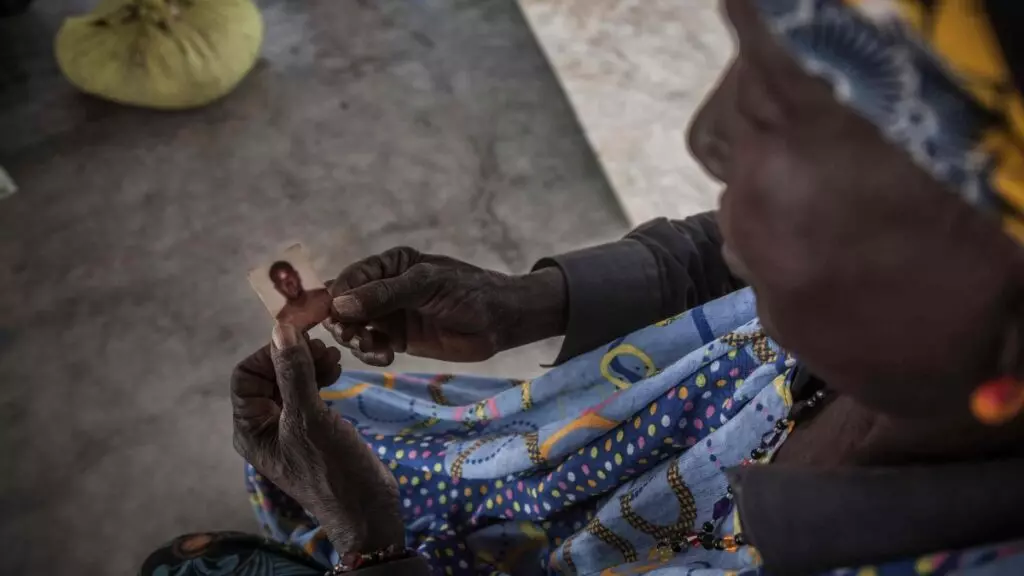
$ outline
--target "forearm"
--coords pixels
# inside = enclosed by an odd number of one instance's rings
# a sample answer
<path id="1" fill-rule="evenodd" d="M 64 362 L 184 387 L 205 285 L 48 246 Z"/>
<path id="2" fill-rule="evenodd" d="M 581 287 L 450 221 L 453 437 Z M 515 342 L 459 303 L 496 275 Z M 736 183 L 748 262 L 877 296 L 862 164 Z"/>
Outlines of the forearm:
<path id="1" fill-rule="evenodd" d="M 367 450 L 353 454 L 337 454 L 323 459 L 323 482 L 313 484 L 310 511 L 314 514 L 334 548 L 340 555 L 350 552 L 368 553 L 393 547 L 399 549 L 405 547 L 405 529 L 400 512 L 397 486 L 389 471 L 373 452 Z"/>
<path id="2" fill-rule="evenodd" d="M 721 255 L 721 239 L 714 213 L 702 213 L 677 222 L 659 218 L 638 228 L 619 241 L 542 260 L 536 269 L 558 268 L 563 275 L 566 292 L 565 343 L 557 361 L 559 363 L 623 335 L 662 319 L 702 304 L 743 287 L 743 283 L 731 274 Z"/>

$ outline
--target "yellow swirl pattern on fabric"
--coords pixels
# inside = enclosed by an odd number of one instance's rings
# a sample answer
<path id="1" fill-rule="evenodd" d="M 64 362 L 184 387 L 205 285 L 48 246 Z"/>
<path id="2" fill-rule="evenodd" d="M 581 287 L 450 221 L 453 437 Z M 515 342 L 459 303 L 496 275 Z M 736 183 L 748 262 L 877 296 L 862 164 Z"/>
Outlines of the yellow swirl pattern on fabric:
<path id="1" fill-rule="evenodd" d="M 790 369 L 785 372 L 775 377 L 772 382 L 776 392 L 783 401 L 787 407 L 792 407 L 793 403 L 793 398 L 789 383 L 789 379 L 794 371 Z"/>
<path id="2" fill-rule="evenodd" d="M 600 365 L 601 374 L 611 383 L 619 389 L 626 389 L 631 386 L 631 382 L 611 372 L 611 363 L 617 358 L 621 356 L 632 356 L 640 360 L 644 367 L 645 372 L 643 377 L 649 377 L 655 373 L 656 368 L 653 362 L 648 355 L 633 345 L 625 344 L 615 347 L 606 353 L 602 359 Z"/>
<path id="3" fill-rule="evenodd" d="M 333 390 L 325 389 L 320 391 L 320 397 L 325 401 L 334 401 L 356 397 L 371 386 L 366 383 L 361 383 L 349 388 L 338 390 Z"/>
<path id="4" fill-rule="evenodd" d="M 524 412 L 530 410 L 533 406 L 531 389 L 532 385 L 532 380 L 526 380 L 521 385 L 521 405 Z"/>
<path id="5" fill-rule="evenodd" d="M 528 560 L 548 544 L 548 536 L 544 529 L 531 522 L 520 522 L 518 526 L 525 540 L 519 542 L 499 558 L 495 558 L 492 554 L 482 551 L 477 553 L 477 557 L 505 573 L 514 573 L 519 565 Z"/>
<path id="6" fill-rule="evenodd" d="M 549 459 L 552 447 L 560 440 L 570 433 L 577 430 L 592 429 L 609 430 L 618 424 L 595 413 L 588 413 L 571 422 L 562 428 L 551 434 L 540 446 L 540 457 L 545 460 Z"/>

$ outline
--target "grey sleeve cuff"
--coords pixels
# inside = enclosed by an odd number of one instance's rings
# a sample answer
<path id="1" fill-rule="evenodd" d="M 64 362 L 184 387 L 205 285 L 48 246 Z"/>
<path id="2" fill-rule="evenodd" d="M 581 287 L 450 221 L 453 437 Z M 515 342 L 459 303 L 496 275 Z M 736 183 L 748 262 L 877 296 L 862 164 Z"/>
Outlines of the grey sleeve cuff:
<path id="1" fill-rule="evenodd" d="M 559 364 L 660 319 L 661 301 L 657 263 L 651 251 L 639 242 L 631 239 L 619 241 L 543 259 L 534 266 L 534 270 L 554 266 L 559 267 L 565 278 L 568 301 L 568 316 L 565 340 L 555 364 Z"/>
<path id="2" fill-rule="evenodd" d="M 355 570 L 350 574 L 361 576 L 431 576 L 431 571 L 429 566 L 425 560 L 419 556 L 413 557 Z"/>

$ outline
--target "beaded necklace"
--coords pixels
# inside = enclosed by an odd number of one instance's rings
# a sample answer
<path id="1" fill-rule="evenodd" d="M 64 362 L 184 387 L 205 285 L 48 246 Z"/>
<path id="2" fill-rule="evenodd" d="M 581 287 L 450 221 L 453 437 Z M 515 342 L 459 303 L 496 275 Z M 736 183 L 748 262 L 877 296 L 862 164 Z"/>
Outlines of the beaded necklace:
<path id="1" fill-rule="evenodd" d="M 807 400 L 793 407 L 788 417 L 777 420 L 772 430 L 763 435 L 760 444 L 752 450 L 749 457 L 741 461 L 740 466 L 746 466 L 757 464 L 774 449 L 785 434 L 791 432 L 796 425 L 807 420 L 822 406 L 829 395 L 826 390 L 818 390 Z M 735 552 L 747 543 L 743 534 L 738 532 L 732 535 L 718 537 L 714 536 L 715 524 L 709 521 L 703 523 L 700 530 L 681 535 L 661 541 L 657 545 L 657 550 L 664 561 L 687 548 L 700 546 L 707 550 L 716 550 Z M 731 499 L 734 491 L 730 485 L 727 489 L 727 497 Z"/>

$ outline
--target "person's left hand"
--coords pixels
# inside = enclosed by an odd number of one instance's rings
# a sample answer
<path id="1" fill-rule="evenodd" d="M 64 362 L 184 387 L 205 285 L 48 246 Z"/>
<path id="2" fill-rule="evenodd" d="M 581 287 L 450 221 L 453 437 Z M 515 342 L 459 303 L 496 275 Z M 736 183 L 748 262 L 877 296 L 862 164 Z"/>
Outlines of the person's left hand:
<path id="1" fill-rule="evenodd" d="M 394 545 L 398 550 L 404 546 L 404 530 L 399 511 L 397 483 L 381 461 L 372 453 L 351 424 L 329 408 L 320 397 L 318 388 L 336 381 L 341 372 L 339 351 L 315 340 L 308 343 L 297 329 L 280 323 L 274 330 L 272 342 L 238 364 L 232 376 L 231 387 L 234 412 L 234 443 L 236 450 L 262 474 L 315 516 L 340 555 L 349 552 L 370 553 Z"/>

